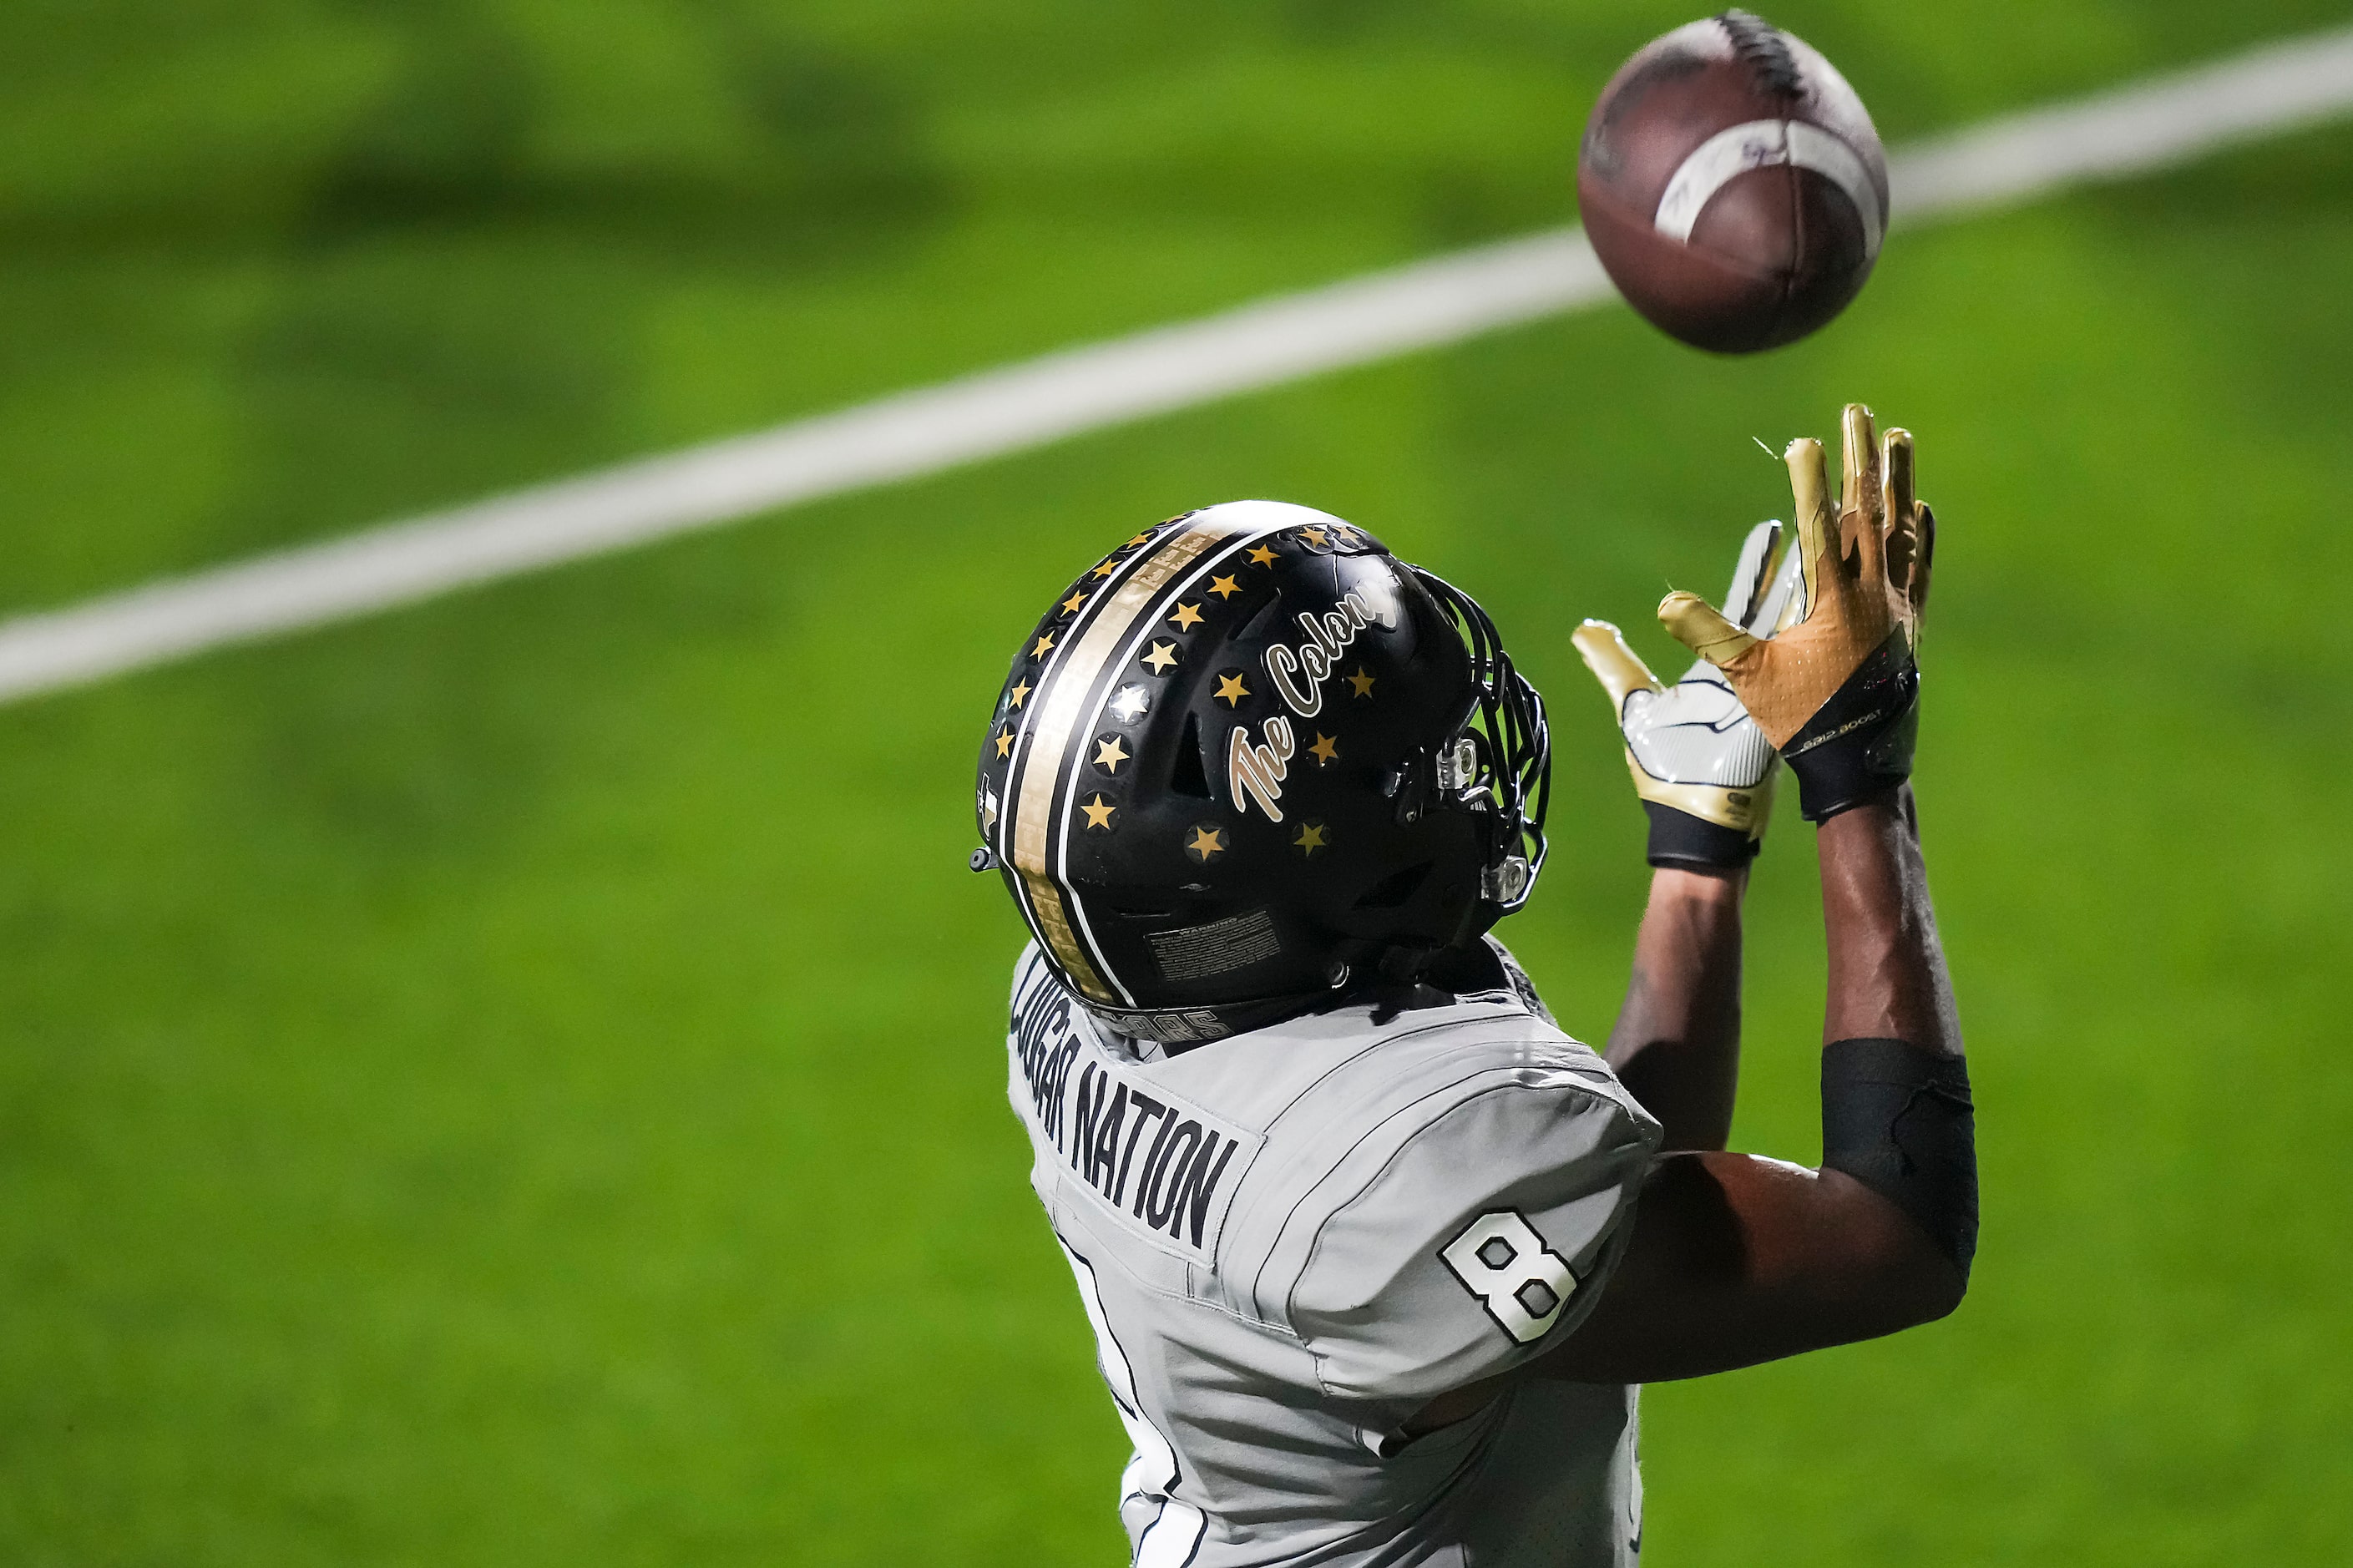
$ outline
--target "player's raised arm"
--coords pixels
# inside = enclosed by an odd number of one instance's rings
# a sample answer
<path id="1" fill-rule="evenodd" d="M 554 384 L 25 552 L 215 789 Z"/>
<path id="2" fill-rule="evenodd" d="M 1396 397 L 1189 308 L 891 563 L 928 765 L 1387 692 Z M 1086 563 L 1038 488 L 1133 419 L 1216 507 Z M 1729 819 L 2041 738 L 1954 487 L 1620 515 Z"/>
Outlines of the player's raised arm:
<path id="1" fill-rule="evenodd" d="M 1647 858 L 1656 870 L 1638 938 L 1628 991 L 1607 1048 L 1609 1065 L 1660 1125 L 1668 1150 L 1722 1150 L 1729 1135 L 1737 1079 L 1740 1021 L 1741 900 L 1768 820 L 1778 765 L 1775 752 L 1719 670 L 1701 658 L 1672 688 L 1662 685 L 1609 622 L 1588 620 L 1572 640 L 1608 697 L 1623 739 L 1628 766 L 1649 822 Z M 1729 619 L 1766 636 L 1800 612 L 1799 554 L 1788 549 L 1784 525 L 1767 521 L 1749 531 L 1724 603 Z"/>
<path id="2" fill-rule="evenodd" d="M 1641 1383 L 1705 1373 L 1893 1331 L 1949 1312 L 1965 1291 L 1977 1226 L 1972 1111 L 1956 1013 L 1929 898 L 1908 780 L 1916 715 L 1918 631 L 1933 545 L 1933 517 L 1913 496 L 1910 437 L 1892 430 L 1883 453 L 1864 408 L 1847 409 L 1845 494 L 1832 506 L 1820 444 L 1801 440 L 1788 454 L 1796 494 L 1806 616 L 1767 637 L 1686 594 L 1671 595 L 1660 612 L 1671 630 L 1717 667 L 1797 776 L 1804 815 L 1817 822 L 1829 948 L 1829 992 L 1821 1066 L 1824 1163 L 1820 1171 L 1720 1151 L 1672 1153 L 1659 1159 L 1636 1208 L 1632 1242 L 1588 1320 L 1541 1364 L 1546 1376 Z"/>

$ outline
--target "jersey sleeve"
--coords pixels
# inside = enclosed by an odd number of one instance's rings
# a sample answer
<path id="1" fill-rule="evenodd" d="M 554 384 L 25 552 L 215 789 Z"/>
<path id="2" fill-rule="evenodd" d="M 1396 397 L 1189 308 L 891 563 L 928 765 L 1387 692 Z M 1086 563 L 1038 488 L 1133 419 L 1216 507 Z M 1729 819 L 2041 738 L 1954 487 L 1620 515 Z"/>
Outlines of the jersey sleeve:
<path id="1" fill-rule="evenodd" d="M 1629 1233 L 1628 1218 L 1657 1144 L 1657 1128 L 1614 1084 L 1573 1072 L 1524 1073 L 1471 1093 L 1430 1120 L 1324 1221 L 1292 1293 L 1292 1321 L 1314 1355 L 1325 1392 L 1349 1401 L 1392 1402 L 1409 1411 L 1439 1394 L 1514 1368 L 1565 1341 L 1591 1307 Z"/>

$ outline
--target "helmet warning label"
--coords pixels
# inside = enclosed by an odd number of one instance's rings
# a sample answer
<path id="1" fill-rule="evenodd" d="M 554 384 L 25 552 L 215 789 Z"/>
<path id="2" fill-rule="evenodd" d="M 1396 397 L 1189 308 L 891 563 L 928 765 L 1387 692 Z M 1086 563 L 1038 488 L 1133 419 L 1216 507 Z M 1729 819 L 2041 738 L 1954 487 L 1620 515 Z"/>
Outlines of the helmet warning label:
<path id="1" fill-rule="evenodd" d="M 1163 977 L 1171 981 L 1197 980 L 1225 973 L 1276 955 L 1282 950 L 1280 938 L 1268 910 L 1262 907 L 1203 924 L 1149 933 L 1146 939 Z"/>

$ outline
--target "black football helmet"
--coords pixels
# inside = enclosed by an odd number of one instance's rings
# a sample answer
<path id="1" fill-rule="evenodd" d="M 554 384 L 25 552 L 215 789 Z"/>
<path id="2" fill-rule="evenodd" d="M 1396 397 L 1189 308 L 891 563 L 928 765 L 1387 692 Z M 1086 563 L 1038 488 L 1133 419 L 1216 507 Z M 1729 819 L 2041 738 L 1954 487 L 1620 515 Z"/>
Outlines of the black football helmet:
<path id="1" fill-rule="evenodd" d="M 1084 574 L 1039 621 L 1014 662 L 979 757 L 977 868 L 997 867 L 1048 959 L 1071 994 L 1122 1034 L 1176 1046 L 1214 1039 L 1344 998 L 1361 986 L 1407 987 L 1440 955 L 1466 949 L 1527 899 L 1542 864 L 1550 750 L 1541 698 L 1514 668 L 1490 620 L 1471 598 L 1340 519 L 1298 505 L 1247 500 L 1191 512 L 1138 533 Z"/>

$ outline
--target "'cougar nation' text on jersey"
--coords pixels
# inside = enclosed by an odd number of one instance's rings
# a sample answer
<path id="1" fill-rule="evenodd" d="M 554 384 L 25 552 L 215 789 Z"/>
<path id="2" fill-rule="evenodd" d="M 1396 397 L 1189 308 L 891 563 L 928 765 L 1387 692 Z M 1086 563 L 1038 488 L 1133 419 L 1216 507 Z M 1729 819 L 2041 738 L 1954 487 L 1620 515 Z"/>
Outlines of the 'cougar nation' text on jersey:
<path id="1" fill-rule="evenodd" d="M 1374 1025 L 1367 1006 L 1340 1008 L 1166 1057 L 1108 1032 L 1060 986 L 1033 947 L 1017 965 L 1008 1041 L 1011 1100 L 1033 1143 L 1032 1181 L 1077 1281 L 1105 1379 L 1134 1447 L 1120 1504 L 1140 1568 L 1239 1568 L 1245 1564 L 1632 1565 L 1640 1551 L 1634 1389 L 1528 1379 L 1464 1421 L 1408 1441 L 1401 1429 L 1434 1396 L 1517 1367 L 1564 1340 L 1589 1308 L 1618 1253 L 1659 1132 L 1596 1055 L 1556 1028 L 1502 947 L 1492 943 L 1493 985 Z"/>

